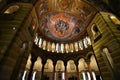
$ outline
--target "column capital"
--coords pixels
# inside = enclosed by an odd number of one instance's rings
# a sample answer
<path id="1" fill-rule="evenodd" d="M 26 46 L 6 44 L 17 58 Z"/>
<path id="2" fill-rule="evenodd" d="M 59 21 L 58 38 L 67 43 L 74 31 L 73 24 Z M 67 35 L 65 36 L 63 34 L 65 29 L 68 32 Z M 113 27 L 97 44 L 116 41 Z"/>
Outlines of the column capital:
<path id="1" fill-rule="evenodd" d="M 74 62 L 77 67 L 79 63 L 77 62 L 79 61 L 74 61 Z"/>
<path id="2" fill-rule="evenodd" d="M 53 61 L 53 66 L 55 67 L 57 62 L 55 61 Z"/>
<path id="3" fill-rule="evenodd" d="M 31 58 L 31 62 L 33 62 L 34 63 L 37 59 L 37 57 L 33 56 Z"/>
<path id="4" fill-rule="evenodd" d="M 66 68 L 67 64 L 67 61 L 64 61 L 64 65 Z"/>
<path id="5" fill-rule="evenodd" d="M 90 59 L 85 59 L 85 61 L 87 64 L 88 66 L 90 63 Z"/>
<path id="6" fill-rule="evenodd" d="M 46 64 L 46 60 L 42 59 L 42 64 L 45 65 Z"/>

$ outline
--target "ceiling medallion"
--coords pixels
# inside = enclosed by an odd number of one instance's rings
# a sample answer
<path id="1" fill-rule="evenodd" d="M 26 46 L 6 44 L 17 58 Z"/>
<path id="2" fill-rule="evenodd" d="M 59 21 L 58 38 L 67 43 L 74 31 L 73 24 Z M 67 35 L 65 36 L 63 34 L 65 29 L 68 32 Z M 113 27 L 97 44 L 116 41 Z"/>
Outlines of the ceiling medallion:
<path id="1" fill-rule="evenodd" d="M 55 23 L 55 27 L 56 31 L 57 31 L 62 34 L 64 34 L 68 31 L 69 25 L 68 23 L 63 20 L 60 19 Z"/>

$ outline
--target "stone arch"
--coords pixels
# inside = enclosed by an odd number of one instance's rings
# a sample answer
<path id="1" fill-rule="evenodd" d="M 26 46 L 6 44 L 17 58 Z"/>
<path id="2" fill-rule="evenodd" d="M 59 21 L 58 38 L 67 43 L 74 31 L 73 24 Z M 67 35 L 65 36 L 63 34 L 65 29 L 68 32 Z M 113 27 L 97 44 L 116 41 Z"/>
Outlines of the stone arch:
<path id="1" fill-rule="evenodd" d="M 40 71 L 42 70 L 42 61 L 41 57 L 37 57 L 37 59 L 35 63 L 34 64 L 33 70 Z"/>
<path id="2" fill-rule="evenodd" d="M 75 61 L 73 60 L 68 60 L 67 63 L 67 72 L 76 72 L 76 68 Z"/>
<path id="3" fill-rule="evenodd" d="M 79 72 L 81 72 L 87 69 L 87 64 L 85 58 L 80 58 L 78 62 L 78 68 Z"/>
<path id="4" fill-rule="evenodd" d="M 98 72 L 99 72 L 99 71 L 98 67 L 97 62 L 94 55 L 91 55 L 90 60 L 90 64 L 91 70 Z"/>
<path id="5" fill-rule="evenodd" d="M 55 71 L 65 71 L 64 61 L 62 60 L 57 60 L 56 66 L 55 67 Z"/>
<path id="6" fill-rule="evenodd" d="M 44 69 L 45 72 L 53 72 L 53 63 L 52 59 L 47 59 Z"/>
<path id="7" fill-rule="evenodd" d="M 89 59 L 90 61 L 90 59 L 93 54 L 92 50 L 91 52 L 88 52 L 86 56 L 86 59 Z"/>

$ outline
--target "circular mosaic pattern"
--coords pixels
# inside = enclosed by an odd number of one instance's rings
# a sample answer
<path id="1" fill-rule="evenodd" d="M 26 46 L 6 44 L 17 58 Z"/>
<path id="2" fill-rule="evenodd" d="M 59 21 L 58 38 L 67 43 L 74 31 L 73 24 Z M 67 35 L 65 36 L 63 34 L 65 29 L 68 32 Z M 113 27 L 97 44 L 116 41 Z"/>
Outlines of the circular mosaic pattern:
<path id="1" fill-rule="evenodd" d="M 79 34 L 82 33 L 85 28 L 85 25 L 80 19 L 73 15 L 69 13 L 61 12 L 53 12 L 48 14 L 44 17 L 42 17 L 42 20 L 41 18 L 39 23 L 40 25 L 40 30 L 41 34 L 44 34 L 44 36 L 53 40 L 62 42 L 63 41 L 67 41 L 76 39 L 76 36 L 77 38 Z"/>

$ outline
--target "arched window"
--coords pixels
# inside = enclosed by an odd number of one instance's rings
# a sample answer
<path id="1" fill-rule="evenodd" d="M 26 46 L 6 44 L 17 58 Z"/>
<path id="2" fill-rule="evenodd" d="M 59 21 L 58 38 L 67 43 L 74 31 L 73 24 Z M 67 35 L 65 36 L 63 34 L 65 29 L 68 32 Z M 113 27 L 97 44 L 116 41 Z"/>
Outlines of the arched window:
<path id="1" fill-rule="evenodd" d="M 103 52 L 111 66 L 113 69 L 113 61 L 109 51 L 108 48 L 103 48 Z"/>
<path id="2" fill-rule="evenodd" d="M 81 50 L 83 50 L 83 43 L 81 39 L 78 43 L 80 51 Z"/>
<path id="3" fill-rule="evenodd" d="M 6 11 L 5 9 L 4 14 L 12 14 L 18 11 L 20 7 L 17 5 L 14 5 L 10 6 Z"/>
<path id="4" fill-rule="evenodd" d="M 118 28 L 116 29 L 120 30 L 120 21 L 117 17 L 113 15 L 109 15 L 109 17 L 114 24 L 119 26 L 116 27 Z"/>
<path id="5" fill-rule="evenodd" d="M 59 43 L 56 43 L 56 51 L 58 54 L 59 50 Z"/>
<path id="6" fill-rule="evenodd" d="M 61 52 L 64 53 L 64 44 L 62 42 L 61 47 Z"/>
<path id="7" fill-rule="evenodd" d="M 78 42 L 75 42 L 74 45 L 75 51 L 78 51 Z"/>
<path id="8" fill-rule="evenodd" d="M 47 45 L 47 51 L 51 51 L 51 42 L 48 42 Z"/>
<path id="9" fill-rule="evenodd" d="M 120 25 L 120 21 L 117 17 L 113 15 L 109 15 L 109 17 L 112 21 L 114 24 Z"/>
<path id="10" fill-rule="evenodd" d="M 41 49 L 43 42 L 42 38 L 39 38 L 39 43 L 38 44 Z"/>
<path id="11" fill-rule="evenodd" d="M 70 49 L 69 48 L 69 44 L 65 44 L 65 49 L 66 53 L 68 53 Z"/>
<path id="12" fill-rule="evenodd" d="M 43 40 L 43 42 L 42 46 L 43 50 L 46 50 L 46 46 L 47 42 L 46 40 Z"/>
<path id="13" fill-rule="evenodd" d="M 99 32 L 98 26 L 94 23 L 91 28 L 91 29 L 93 36 L 95 43 L 99 38 L 100 40 L 101 35 L 100 30 Z"/>
<path id="14" fill-rule="evenodd" d="M 53 41 L 51 48 L 52 46 L 52 52 L 55 52 L 55 47 L 56 47 L 54 42 Z"/>
<path id="15" fill-rule="evenodd" d="M 73 43 L 70 43 L 70 52 L 73 52 L 74 50 L 74 48 Z"/>

